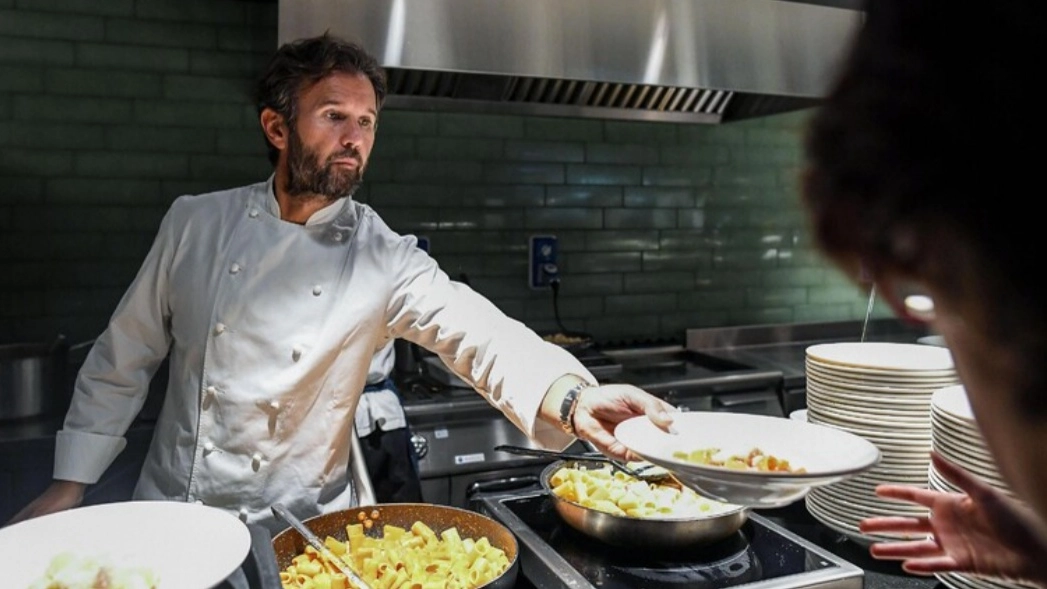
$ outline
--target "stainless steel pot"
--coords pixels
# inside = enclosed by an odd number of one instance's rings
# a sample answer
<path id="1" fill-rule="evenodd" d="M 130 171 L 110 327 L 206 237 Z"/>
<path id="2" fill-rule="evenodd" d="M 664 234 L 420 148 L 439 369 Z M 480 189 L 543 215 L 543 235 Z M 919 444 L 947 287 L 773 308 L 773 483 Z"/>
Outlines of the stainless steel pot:
<path id="1" fill-rule="evenodd" d="M 481 587 L 485 589 L 511 589 L 515 586 L 519 571 L 518 544 L 516 538 L 510 530 L 500 523 L 479 513 L 449 506 L 419 503 L 388 503 L 347 509 L 306 519 L 303 523 L 322 540 L 329 536 L 345 542 L 347 534 L 346 525 L 353 523 L 361 523 L 362 517 L 373 517 L 373 512 L 378 511 L 378 516 L 373 518 L 375 529 L 380 529 L 384 523 L 410 529 L 414 522 L 421 521 L 438 534 L 452 527 L 456 527 L 461 537 L 477 538 L 486 536 L 491 545 L 504 551 L 510 562 L 510 567 L 499 576 Z M 300 533 L 290 527 L 276 534 L 272 541 L 279 569 L 283 570 L 290 565 L 294 557 L 304 552 L 307 543 Z"/>
<path id="2" fill-rule="evenodd" d="M 66 385 L 68 347 L 61 336 L 55 343 L 17 343 L 0 345 L 0 420 L 8 420 L 47 416 L 63 411 L 62 402 Z"/>
<path id="3" fill-rule="evenodd" d="M 562 499 L 553 493 L 550 479 L 562 467 L 600 468 L 603 463 L 578 459 L 557 461 L 548 465 L 542 472 L 540 479 L 542 487 L 548 492 L 559 515 L 573 528 L 582 533 L 617 547 L 661 552 L 682 550 L 723 540 L 737 533 L 748 519 L 749 509 L 741 506 L 731 510 L 706 517 L 689 517 L 673 519 L 648 519 L 620 516 L 587 507 Z"/>

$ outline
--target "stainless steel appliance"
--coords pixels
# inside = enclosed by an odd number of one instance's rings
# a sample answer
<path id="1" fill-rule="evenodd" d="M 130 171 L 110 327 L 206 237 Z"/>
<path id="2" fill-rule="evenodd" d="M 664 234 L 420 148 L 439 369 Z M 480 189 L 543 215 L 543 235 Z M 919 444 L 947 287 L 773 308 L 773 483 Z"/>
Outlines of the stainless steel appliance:
<path id="1" fill-rule="evenodd" d="M 495 452 L 494 447 L 501 444 L 534 447 L 530 440 L 507 419 L 464 383 L 448 372 L 441 375 L 440 370 L 423 361 L 423 366 L 431 366 L 427 370 L 437 376 L 425 374 L 401 388 L 405 412 L 412 434 L 412 442 L 417 455 L 424 501 L 466 508 L 469 488 L 479 482 L 494 480 L 519 480 L 536 481 L 543 467 L 550 459 L 517 456 L 504 452 Z"/>
<path id="2" fill-rule="evenodd" d="M 394 108 L 715 124 L 816 106 L 826 93 L 841 54 L 864 18 L 856 0 L 783 1 L 779 0 L 571 0 L 428 0 L 422 3 L 399 0 L 279 0 L 279 43 L 328 31 L 357 41 L 374 54 L 389 75 L 387 107 Z"/>
<path id="3" fill-rule="evenodd" d="M 926 327 L 906 324 L 894 318 L 872 319 L 867 325 L 860 321 L 846 321 L 745 326 L 735 327 L 690 329 L 686 331 L 686 348 L 724 361 L 781 371 L 780 390 L 781 404 L 785 415 L 806 407 L 806 350 L 810 345 L 834 342 L 857 342 L 865 331 L 865 341 L 882 341 L 904 343 L 914 343 L 927 334 Z"/>
<path id="4" fill-rule="evenodd" d="M 738 412 L 780 416 L 784 415 L 779 393 L 782 374 L 780 370 L 723 358 L 680 346 L 664 346 L 628 348 L 603 352 L 622 366 L 621 372 L 608 378 L 606 382 L 621 382 L 635 385 L 675 405 L 682 410 Z"/>
<path id="5" fill-rule="evenodd" d="M 53 345 L 48 343 L 24 343 L 0 345 L 0 421 L 31 418 L 56 415 L 62 409 L 58 397 L 64 390 L 67 345 L 60 340 Z"/>
<path id="6" fill-rule="evenodd" d="M 530 586 L 545 589 L 656 589 L 678 587 L 709 589 L 741 588 L 752 589 L 795 589 L 815 586 L 824 589 L 863 589 L 865 571 L 756 513 L 751 514 L 747 523 L 734 535 L 698 550 L 676 553 L 618 549 L 591 539 L 570 528 L 558 515 L 547 493 L 539 488 L 528 492 L 482 493 L 474 497 L 473 507 L 506 525 L 519 539 L 522 577 Z"/>

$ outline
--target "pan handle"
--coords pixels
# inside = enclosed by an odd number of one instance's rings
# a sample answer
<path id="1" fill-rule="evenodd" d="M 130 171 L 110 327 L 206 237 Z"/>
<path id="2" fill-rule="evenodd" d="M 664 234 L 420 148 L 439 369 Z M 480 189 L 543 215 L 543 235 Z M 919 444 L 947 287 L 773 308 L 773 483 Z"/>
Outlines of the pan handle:
<path id="1" fill-rule="evenodd" d="M 477 481 L 473 483 L 468 487 L 466 497 L 472 497 L 478 494 L 484 494 L 525 489 L 540 484 L 539 478 L 535 475 L 525 475 L 485 481 Z"/>

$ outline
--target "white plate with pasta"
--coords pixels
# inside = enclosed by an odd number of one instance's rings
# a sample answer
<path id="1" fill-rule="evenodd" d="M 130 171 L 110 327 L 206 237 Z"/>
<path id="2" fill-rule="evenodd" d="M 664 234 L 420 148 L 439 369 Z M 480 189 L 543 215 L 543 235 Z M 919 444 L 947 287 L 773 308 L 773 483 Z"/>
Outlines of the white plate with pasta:
<path id="1" fill-rule="evenodd" d="M 644 415 L 619 423 L 614 434 L 626 447 L 646 460 L 670 471 L 684 484 L 703 495 L 723 502 L 755 508 L 782 507 L 803 498 L 811 488 L 844 480 L 873 467 L 880 462 L 881 454 L 876 445 L 862 437 L 837 428 L 783 417 L 721 412 L 682 412 L 675 415 L 671 433 L 662 431 Z"/>
<path id="2" fill-rule="evenodd" d="M 88 583 L 103 574 L 112 587 L 124 587 L 205 589 L 219 584 L 241 566 L 250 549 L 251 541 L 248 527 L 232 514 L 219 509 L 189 503 L 168 501 L 128 501 L 80 507 L 24 521 L 0 529 L 0 566 L 5 570 L 3 586 L 21 589 L 56 586 L 92 586 Z"/>

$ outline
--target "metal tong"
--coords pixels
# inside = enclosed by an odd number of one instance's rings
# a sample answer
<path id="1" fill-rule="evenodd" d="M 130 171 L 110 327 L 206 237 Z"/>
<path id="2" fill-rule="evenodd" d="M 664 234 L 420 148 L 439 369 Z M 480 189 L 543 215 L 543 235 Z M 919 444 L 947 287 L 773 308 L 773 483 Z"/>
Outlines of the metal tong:
<path id="1" fill-rule="evenodd" d="M 367 582 L 363 579 L 343 560 L 332 552 L 305 524 L 292 514 L 281 504 L 277 503 L 271 506 L 272 512 L 302 535 L 305 540 L 344 575 L 358 589 L 371 589 Z"/>
<path id="2" fill-rule="evenodd" d="M 596 451 L 581 453 L 560 452 L 512 445 L 498 445 L 493 448 L 497 451 L 503 451 L 514 454 L 526 456 L 549 458 L 557 458 L 569 460 L 581 460 L 608 463 L 617 469 L 639 480 L 654 481 L 664 479 L 666 475 L 663 469 L 658 469 L 653 465 L 645 465 L 635 469 L 617 460 L 608 457 Z"/>

